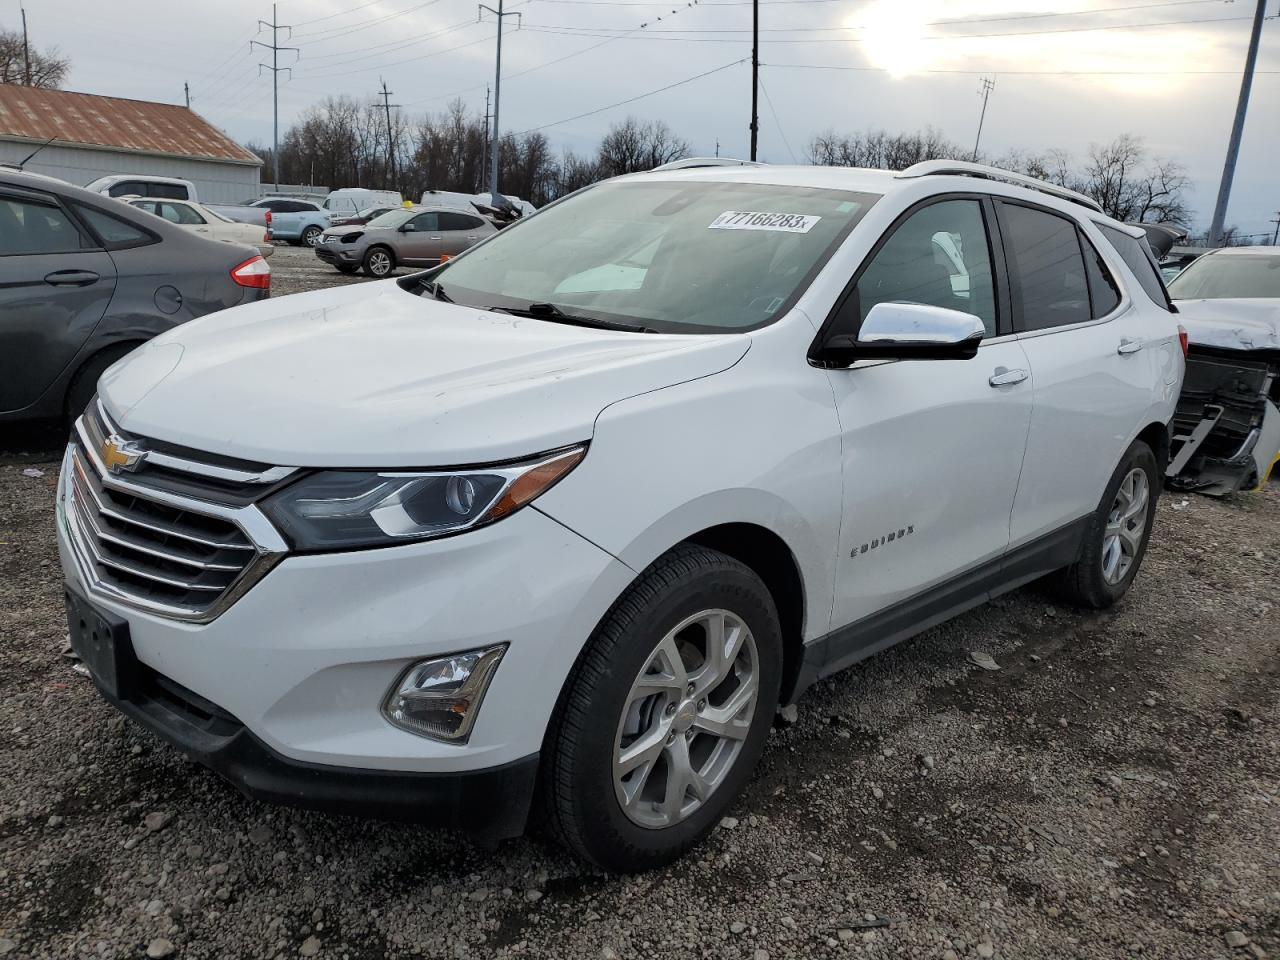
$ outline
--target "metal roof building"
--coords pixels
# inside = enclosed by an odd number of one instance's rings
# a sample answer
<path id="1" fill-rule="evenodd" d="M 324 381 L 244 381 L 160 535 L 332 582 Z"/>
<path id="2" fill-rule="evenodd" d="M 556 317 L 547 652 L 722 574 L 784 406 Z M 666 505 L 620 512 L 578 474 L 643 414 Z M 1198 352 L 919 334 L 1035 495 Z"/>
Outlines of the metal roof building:
<path id="1" fill-rule="evenodd" d="M 25 169 L 84 185 L 104 175 L 137 174 L 182 178 L 193 182 L 202 201 L 236 203 L 258 195 L 262 161 L 221 132 L 187 107 L 56 90 L 47 90 L 6 83 L 0 85 L 0 163 L 17 163 L 50 138 L 54 139 L 27 164 Z"/>

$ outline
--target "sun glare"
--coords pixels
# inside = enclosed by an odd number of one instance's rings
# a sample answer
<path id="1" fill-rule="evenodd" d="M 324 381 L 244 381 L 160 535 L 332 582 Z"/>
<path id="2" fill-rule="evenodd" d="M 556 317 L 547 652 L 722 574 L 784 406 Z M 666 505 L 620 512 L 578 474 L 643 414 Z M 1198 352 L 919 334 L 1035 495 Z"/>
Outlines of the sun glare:
<path id="1" fill-rule="evenodd" d="M 927 25 L 936 16 L 938 4 L 926 2 L 905 4 L 891 0 L 876 0 L 847 19 L 845 25 L 857 29 L 857 37 L 865 55 L 872 65 L 886 70 L 891 76 L 900 77 L 926 69 L 933 63 L 934 52 L 925 37 L 929 29 Z"/>

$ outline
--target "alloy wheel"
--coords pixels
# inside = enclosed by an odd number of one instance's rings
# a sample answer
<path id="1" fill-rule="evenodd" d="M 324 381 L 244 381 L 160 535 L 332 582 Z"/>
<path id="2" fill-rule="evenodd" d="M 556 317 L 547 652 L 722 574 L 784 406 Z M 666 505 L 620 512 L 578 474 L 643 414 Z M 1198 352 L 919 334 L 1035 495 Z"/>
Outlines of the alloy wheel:
<path id="1" fill-rule="evenodd" d="M 1126 474 L 1117 491 L 1104 529 L 1101 562 L 1104 580 L 1111 585 L 1120 583 L 1132 567 L 1141 548 L 1146 529 L 1148 512 L 1150 508 L 1150 485 L 1146 471 L 1140 468 L 1133 468 Z"/>
<path id="2" fill-rule="evenodd" d="M 310 247 L 314 247 L 318 245 L 321 235 L 321 231 L 315 227 L 311 227 L 306 230 L 303 237 L 304 242 Z"/>
<path id="3" fill-rule="evenodd" d="M 718 609 L 694 613 L 668 632 L 654 648 L 626 696 L 615 739 L 614 780 L 616 797 L 628 819 L 645 828 L 661 829 L 684 821 L 704 803 L 727 776 L 740 755 L 749 732 L 759 695 L 759 661 L 755 639 L 744 621 L 728 610 Z"/>
<path id="4" fill-rule="evenodd" d="M 369 256 L 368 260 L 370 271 L 375 275 L 381 277 L 389 273 L 391 269 L 391 263 L 389 255 L 380 250 L 375 250 Z"/>

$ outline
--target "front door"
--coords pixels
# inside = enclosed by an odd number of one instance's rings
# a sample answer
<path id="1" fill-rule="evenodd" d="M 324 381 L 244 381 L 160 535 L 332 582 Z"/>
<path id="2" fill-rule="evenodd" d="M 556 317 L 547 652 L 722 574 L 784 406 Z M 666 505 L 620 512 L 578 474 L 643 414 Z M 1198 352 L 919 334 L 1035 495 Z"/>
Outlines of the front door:
<path id="1" fill-rule="evenodd" d="M 115 289 L 116 273 L 111 257 L 81 229 L 52 195 L 6 188 L 0 191 L 0 412 L 20 410 L 35 402 L 74 358 L 104 314 Z"/>
<path id="2" fill-rule="evenodd" d="M 987 222 L 992 209 L 979 198 L 961 196 L 932 201 L 900 222 L 872 256 L 841 312 L 850 311 L 848 325 L 856 328 L 874 304 L 882 302 L 922 303 L 971 313 L 981 318 L 989 333 L 974 359 L 934 361 L 862 361 L 847 369 L 829 371 L 841 427 L 844 498 L 832 625 L 835 631 L 892 608 L 936 594 L 946 600 L 951 582 L 998 567 L 1009 540 L 1009 525 L 1030 422 L 1032 387 L 1027 359 L 1000 307 Z M 929 619 L 927 602 L 911 619 Z"/>
<path id="3" fill-rule="evenodd" d="M 418 215 L 401 228 L 401 237 L 397 247 L 397 259 L 400 263 L 418 266 L 435 264 L 440 258 L 443 239 L 439 229 L 438 214 L 434 212 L 427 212 Z"/>

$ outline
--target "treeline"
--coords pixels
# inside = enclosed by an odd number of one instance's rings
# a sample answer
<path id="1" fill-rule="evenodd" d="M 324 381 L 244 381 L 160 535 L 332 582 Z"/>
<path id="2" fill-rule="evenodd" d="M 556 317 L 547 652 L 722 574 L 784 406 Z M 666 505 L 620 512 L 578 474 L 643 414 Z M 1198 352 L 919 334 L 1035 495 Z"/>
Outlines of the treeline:
<path id="1" fill-rule="evenodd" d="M 469 112 L 461 101 L 453 101 L 445 111 L 411 120 L 393 110 L 390 117 L 376 101 L 359 102 L 346 96 L 329 98 L 309 109 L 280 139 L 279 182 L 394 189 L 413 199 L 430 189 L 475 193 L 487 191 L 489 183 L 489 148 L 485 118 Z M 556 153 L 548 137 L 539 131 L 503 134 L 498 149 L 500 187 L 504 193 L 519 196 L 540 206 L 564 194 L 601 179 L 644 170 L 689 155 L 690 146 L 662 121 L 642 121 L 629 117 L 611 127 L 593 154 Z M 246 146 L 264 160 L 263 181 L 274 179 L 272 150 L 251 142 Z"/>
<path id="2" fill-rule="evenodd" d="M 469 111 L 460 99 L 443 111 L 413 119 L 398 111 L 388 115 L 376 100 L 360 101 L 345 96 L 329 98 L 309 109 L 284 135 L 280 144 L 280 182 L 396 189 L 412 199 L 431 189 L 476 193 L 489 189 L 487 126 L 483 117 Z M 1178 161 L 1153 155 L 1139 138 L 1127 133 L 1108 143 L 1092 145 L 1079 161 L 1063 149 L 1038 153 L 1014 151 L 998 157 L 979 156 L 983 162 L 1050 181 L 1093 197 L 1111 217 L 1132 222 L 1164 222 L 1186 227 L 1192 217 L 1185 195 L 1190 183 Z M 498 147 L 500 189 L 539 205 L 600 179 L 644 170 L 691 154 L 690 145 L 662 121 L 643 121 L 630 117 L 611 126 L 593 153 L 558 152 L 542 131 L 503 134 Z M 812 136 L 805 155 L 809 163 L 899 170 L 927 159 L 971 159 L 973 153 L 932 128 L 912 133 L 829 131 Z M 265 160 L 264 180 L 273 179 L 271 150 L 252 143 L 247 146 Z"/>

